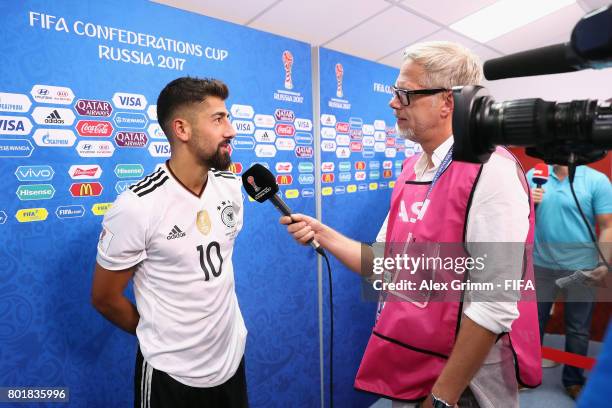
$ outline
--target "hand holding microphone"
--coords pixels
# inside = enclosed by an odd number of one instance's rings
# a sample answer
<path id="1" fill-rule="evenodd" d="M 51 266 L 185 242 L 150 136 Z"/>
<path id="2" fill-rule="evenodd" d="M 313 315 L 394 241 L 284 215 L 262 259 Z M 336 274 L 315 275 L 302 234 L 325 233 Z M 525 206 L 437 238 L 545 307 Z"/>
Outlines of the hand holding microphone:
<path id="1" fill-rule="evenodd" d="M 532 199 L 536 205 L 540 203 L 543 199 L 545 191 L 541 186 L 547 183 L 549 175 L 549 171 L 548 166 L 544 163 L 538 163 L 535 167 L 532 177 L 532 181 L 537 187 L 532 190 Z"/>
<path id="2" fill-rule="evenodd" d="M 255 200 L 259 202 L 263 202 L 269 199 L 276 208 L 285 216 L 281 218 L 281 223 L 286 225 L 291 224 L 291 230 L 288 229 L 295 239 L 304 244 L 310 244 L 318 253 L 322 254 L 323 250 L 314 238 L 314 231 L 305 227 L 307 219 L 317 222 L 320 225 L 315 219 L 299 214 L 292 214 L 290 209 L 282 199 L 277 194 L 279 188 L 273 175 L 270 171 L 260 164 L 255 164 L 242 175 L 243 185 L 248 195 Z"/>
<path id="3" fill-rule="evenodd" d="M 290 216 L 292 217 L 286 216 L 281 217 L 279 221 L 282 225 L 287 225 L 287 231 L 292 235 L 295 240 L 304 245 L 309 244 L 311 240 L 316 241 L 317 234 L 321 232 L 324 226 L 314 218 L 301 214 L 297 213 Z"/>

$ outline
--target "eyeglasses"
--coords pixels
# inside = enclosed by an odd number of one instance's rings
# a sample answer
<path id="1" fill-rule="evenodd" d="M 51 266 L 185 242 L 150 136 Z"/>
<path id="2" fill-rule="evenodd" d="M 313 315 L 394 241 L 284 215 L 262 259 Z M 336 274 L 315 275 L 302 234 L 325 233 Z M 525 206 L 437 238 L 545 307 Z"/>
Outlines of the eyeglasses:
<path id="1" fill-rule="evenodd" d="M 449 89 L 441 88 L 421 89 L 415 90 L 411 90 L 399 88 L 392 86 L 392 91 L 393 89 L 394 94 L 399 100 L 403 106 L 410 106 L 410 95 L 430 95 L 442 92 L 449 91 Z"/>

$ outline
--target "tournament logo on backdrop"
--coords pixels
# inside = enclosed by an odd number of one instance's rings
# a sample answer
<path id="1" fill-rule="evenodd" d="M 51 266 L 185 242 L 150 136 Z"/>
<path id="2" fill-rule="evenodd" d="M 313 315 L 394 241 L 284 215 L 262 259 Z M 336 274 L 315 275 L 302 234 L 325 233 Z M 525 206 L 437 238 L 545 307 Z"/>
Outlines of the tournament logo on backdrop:
<path id="1" fill-rule="evenodd" d="M 294 60 L 293 56 L 291 52 L 287 50 L 285 50 L 282 55 L 283 64 L 285 71 L 285 79 L 284 84 L 285 88 L 289 90 L 293 89 L 292 72 L 292 68 Z"/>
<path id="2" fill-rule="evenodd" d="M 303 96 L 298 92 L 292 91 L 294 88 L 292 70 L 294 62 L 294 57 L 292 53 L 288 50 L 284 50 L 282 54 L 282 60 L 284 72 L 284 88 L 286 89 L 276 91 L 273 96 L 275 100 L 297 103 L 303 103 Z"/>
<path id="3" fill-rule="evenodd" d="M 342 65 L 343 64 L 337 63 L 335 66 L 335 70 L 337 86 L 336 95 L 339 98 L 343 98 L 344 94 L 343 93 L 343 81 L 344 69 Z"/>
<path id="4" fill-rule="evenodd" d="M 336 63 L 334 67 L 334 71 L 336 82 L 336 90 L 335 92 L 336 98 L 332 98 L 328 101 L 328 105 L 330 108 L 334 108 L 346 110 L 350 110 L 351 106 L 350 102 L 344 98 L 343 85 L 344 73 L 345 73 L 343 65 L 340 63 Z"/>

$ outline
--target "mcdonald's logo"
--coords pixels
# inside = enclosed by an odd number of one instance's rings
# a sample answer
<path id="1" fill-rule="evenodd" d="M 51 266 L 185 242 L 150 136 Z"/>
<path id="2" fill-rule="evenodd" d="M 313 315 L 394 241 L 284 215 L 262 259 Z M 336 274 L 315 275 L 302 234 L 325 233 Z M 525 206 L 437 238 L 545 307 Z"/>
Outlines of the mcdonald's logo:
<path id="1" fill-rule="evenodd" d="M 363 161 L 358 161 L 354 163 L 355 169 L 356 170 L 365 170 L 366 166 L 366 163 Z"/>
<path id="2" fill-rule="evenodd" d="M 242 164 L 239 162 L 235 162 L 230 164 L 229 170 L 235 174 L 239 174 L 242 172 L 243 168 Z"/>
<path id="3" fill-rule="evenodd" d="M 323 174 L 322 175 L 322 181 L 325 183 L 333 183 L 334 181 L 334 173 L 325 173 Z"/>
<path id="4" fill-rule="evenodd" d="M 383 178 L 391 178 L 392 176 L 392 170 L 384 170 L 383 173 Z"/>
<path id="5" fill-rule="evenodd" d="M 292 184 L 293 179 L 291 175 L 287 174 L 282 174 L 284 175 L 277 175 L 276 180 L 278 185 L 288 185 Z"/>
<path id="6" fill-rule="evenodd" d="M 91 196 L 100 196 L 104 187 L 98 182 L 93 182 L 91 183 L 73 183 L 70 188 L 71 195 L 74 197 Z"/>

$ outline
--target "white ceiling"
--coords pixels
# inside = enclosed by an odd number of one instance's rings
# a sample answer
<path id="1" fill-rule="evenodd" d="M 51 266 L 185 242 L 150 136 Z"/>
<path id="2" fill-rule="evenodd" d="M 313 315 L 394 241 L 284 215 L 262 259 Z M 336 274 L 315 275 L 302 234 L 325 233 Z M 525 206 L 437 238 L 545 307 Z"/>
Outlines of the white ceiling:
<path id="1" fill-rule="evenodd" d="M 524 50 L 567 41 L 576 22 L 588 11 L 609 4 L 609 0 L 578 0 L 576 4 L 570 5 L 527 25 L 485 43 L 476 42 L 452 30 L 449 25 L 495 2 L 497 0 L 230 0 L 151 0 L 159 3 L 239 24 L 324 47 L 396 67 L 400 67 L 402 50 L 414 42 L 430 40 L 447 40 L 461 43 L 474 51 L 484 60 Z"/>

